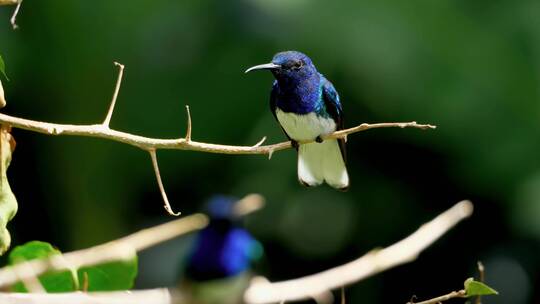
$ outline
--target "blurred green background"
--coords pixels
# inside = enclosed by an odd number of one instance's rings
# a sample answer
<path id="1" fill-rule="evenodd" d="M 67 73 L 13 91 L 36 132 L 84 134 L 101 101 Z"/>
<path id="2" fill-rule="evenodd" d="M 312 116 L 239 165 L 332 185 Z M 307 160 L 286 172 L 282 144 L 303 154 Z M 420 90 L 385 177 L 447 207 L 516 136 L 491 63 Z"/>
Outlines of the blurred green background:
<path id="1" fill-rule="evenodd" d="M 185 103 L 191 106 L 194 140 L 216 143 L 250 145 L 267 135 L 269 144 L 286 139 L 269 111 L 268 100 L 272 78 L 269 73 L 243 75 L 244 68 L 269 61 L 275 52 L 293 49 L 307 53 L 340 92 L 348 127 L 364 122 L 415 121 L 436 124 L 438 130 L 393 129 L 375 130 L 350 136 L 348 147 L 351 190 L 344 194 L 325 186 L 313 189 L 301 188 L 296 179 L 296 156 L 292 150 L 275 153 L 271 161 L 263 156 L 234 156 L 181 151 L 158 151 L 163 179 L 174 209 L 189 214 L 199 210 L 207 198 L 216 192 L 239 196 L 256 191 L 268 197 L 267 208 L 245 220 L 247 228 L 265 245 L 266 255 L 255 270 L 273 280 L 301 276 L 349 261 L 374 247 L 392 244 L 461 199 L 470 198 L 475 204 L 475 214 L 413 262 L 347 288 L 349 303 L 405 303 L 414 294 L 423 299 L 461 288 L 462 281 L 475 273 L 476 260 L 482 260 L 487 268 L 487 280 L 501 295 L 484 299 L 485 303 L 539 303 L 540 262 L 540 2 L 531 0 L 348 1 L 266 0 L 220 1 L 68 1 L 24 1 L 18 21 L 20 29 L 14 32 L 8 23 L 13 7 L 0 7 L 0 47 L 11 81 L 4 84 L 9 105 L 2 112 L 17 116 L 60 123 L 97 123 L 104 119 L 118 72 L 111 62 L 118 61 L 126 65 L 124 82 L 110 127 L 151 137 L 172 138 L 185 134 Z M 14 129 L 18 146 L 10 169 L 11 185 L 19 201 L 19 212 L 11 224 L 14 245 L 35 239 L 51 242 L 64 251 L 95 245 L 169 219 L 163 208 L 148 154 L 126 145 L 99 139 L 49 136 Z M 172 284 L 176 274 L 169 263 L 179 264 L 189 236 L 142 253 L 139 289 Z"/>

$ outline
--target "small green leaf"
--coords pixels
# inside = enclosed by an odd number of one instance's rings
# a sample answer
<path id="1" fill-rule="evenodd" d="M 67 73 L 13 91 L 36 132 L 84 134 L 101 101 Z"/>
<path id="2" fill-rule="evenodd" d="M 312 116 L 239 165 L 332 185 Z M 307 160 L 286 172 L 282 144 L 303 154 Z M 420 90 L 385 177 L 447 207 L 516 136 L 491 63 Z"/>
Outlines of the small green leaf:
<path id="1" fill-rule="evenodd" d="M 476 281 L 472 278 L 468 278 L 464 283 L 465 290 L 468 297 L 475 296 L 492 295 L 496 295 L 499 293 L 498 292 L 485 284 L 481 282 L 477 281 Z"/>
<path id="2" fill-rule="evenodd" d="M 48 243 L 39 241 L 32 241 L 23 245 L 15 247 L 10 253 L 8 259 L 8 265 L 14 265 L 26 261 L 43 258 L 47 258 L 51 256 L 61 254 L 61 252 Z M 72 274 L 70 271 L 64 271 L 60 272 L 48 272 L 38 277 L 40 282 L 47 292 L 67 292 L 76 290 L 76 283 Z M 12 286 L 12 291 L 19 292 L 28 292 L 22 283 L 18 283 Z"/>
<path id="3" fill-rule="evenodd" d="M 3 59 L 1 55 L 0 56 L 0 73 L 3 74 L 6 79 L 9 80 L 9 79 L 5 71 L 5 64 Z"/>
<path id="4" fill-rule="evenodd" d="M 122 260 L 91 266 L 83 267 L 73 271 L 49 272 L 39 276 L 39 280 L 47 292 L 64 292 L 75 291 L 84 286 L 88 288 L 87 291 L 103 291 L 126 290 L 132 288 L 138 271 L 138 261 L 137 256 L 127 260 Z M 8 260 L 8 265 L 13 265 L 25 261 L 29 261 L 34 259 L 47 258 L 51 256 L 61 254 L 59 250 L 47 243 L 38 241 L 33 241 L 20 246 L 15 247 L 10 253 Z M 19 292 L 28 292 L 22 283 L 17 283 L 12 287 L 12 291 Z M 73 275 L 76 271 L 76 276 Z"/>
<path id="5" fill-rule="evenodd" d="M 88 285 L 88 291 L 103 291 L 126 290 L 132 288 L 138 271 L 138 267 L 137 256 L 136 256 L 129 260 L 111 262 L 94 266 L 83 267 L 78 270 L 79 281 L 83 285 Z M 87 276 L 87 283 L 82 283 L 86 280 L 84 276 L 85 272 Z"/>

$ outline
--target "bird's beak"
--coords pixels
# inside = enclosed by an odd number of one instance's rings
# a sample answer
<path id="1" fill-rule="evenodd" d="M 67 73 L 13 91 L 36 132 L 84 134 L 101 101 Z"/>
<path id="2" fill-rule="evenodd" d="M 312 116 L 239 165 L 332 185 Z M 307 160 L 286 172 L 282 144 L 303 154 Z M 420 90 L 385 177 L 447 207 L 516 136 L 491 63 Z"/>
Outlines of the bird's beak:
<path id="1" fill-rule="evenodd" d="M 268 64 L 263 64 L 254 66 L 249 68 L 244 72 L 247 73 L 248 73 L 254 70 L 258 70 L 265 69 L 269 70 L 276 69 L 281 67 L 282 66 L 277 64 L 271 63 L 266 63 Z"/>

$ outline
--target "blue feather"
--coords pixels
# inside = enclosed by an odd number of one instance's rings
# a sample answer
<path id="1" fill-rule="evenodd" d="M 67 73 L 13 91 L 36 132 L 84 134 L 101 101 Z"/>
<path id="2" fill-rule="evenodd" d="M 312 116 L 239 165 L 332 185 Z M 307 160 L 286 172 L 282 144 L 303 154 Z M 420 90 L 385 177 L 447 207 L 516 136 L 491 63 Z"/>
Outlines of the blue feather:
<path id="1" fill-rule="evenodd" d="M 304 54 L 296 51 L 288 51 L 276 54 L 273 58 L 271 63 L 259 65 L 249 68 L 246 72 L 263 69 L 271 71 L 275 78 L 270 95 L 270 107 L 273 114 L 285 133 L 299 153 L 298 164 L 298 176 L 301 183 L 307 186 L 315 186 L 325 182 L 340 190 L 346 190 L 350 184 L 346 167 L 345 139 L 329 140 L 320 146 L 309 144 L 299 147 L 298 142 L 308 140 L 315 140 L 322 143 L 321 136 L 344 128 L 343 117 L 343 111 L 339 96 L 332 83 L 319 73 L 310 58 Z"/>
<path id="2" fill-rule="evenodd" d="M 240 227 L 233 213 L 233 209 L 236 199 L 224 196 L 217 196 L 210 200 L 207 207 L 210 218 L 210 224 L 198 233 L 191 252 L 187 260 L 187 266 L 185 270 L 185 276 L 191 280 L 198 281 L 212 280 L 230 277 L 237 275 L 249 269 L 255 252 L 260 251 L 260 245 L 251 235 L 248 231 Z"/>

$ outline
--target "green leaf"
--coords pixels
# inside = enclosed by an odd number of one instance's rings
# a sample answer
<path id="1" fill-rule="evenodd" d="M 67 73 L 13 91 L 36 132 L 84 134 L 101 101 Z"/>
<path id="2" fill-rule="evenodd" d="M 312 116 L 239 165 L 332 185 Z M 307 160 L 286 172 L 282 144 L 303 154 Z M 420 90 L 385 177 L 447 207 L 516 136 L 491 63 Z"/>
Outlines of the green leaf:
<path id="1" fill-rule="evenodd" d="M 0 73 L 3 74 L 6 79 L 9 80 L 9 79 L 5 71 L 5 64 L 3 59 L 1 55 L 0 56 Z"/>
<path id="2" fill-rule="evenodd" d="M 474 296 L 493 295 L 497 295 L 498 293 L 497 291 L 483 283 L 478 281 L 476 281 L 472 278 L 468 278 L 464 283 L 465 290 L 468 297 Z"/>
<path id="3" fill-rule="evenodd" d="M 61 252 L 48 243 L 37 241 L 32 241 L 23 245 L 15 247 L 10 253 L 8 259 L 8 265 L 14 265 L 26 261 L 43 258 L 47 258 L 51 256 L 61 254 Z M 77 285 L 73 275 L 70 271 L 64 271 L 60 272 L 48 272 L 38 277 L 40 282 L 47 292 L 67 292 L 76 290 Z M 28 292 L 23 283 L 18 283 L 12 286 L 12 291 L 19 292 Z"/>
<path id="4" fill-rule="evenodd" d="M 39 276 L 39 280 L 47 292 L 66 292 L 79 290 L 83 287 L 87 287 L 87 291 L 105 291 L 124 290 L 132 288 L 138 271 L 138 260 L 136 255 L 132 258 L 127 260 L 122 260 L 91 266 L 82 267 L 71 271 L 53 272 L 48 272 Z M 20 246 L 15 247 L 11 252 L 8 259 L 8 264 L 13 265 L 25 261 L 29 261 L 34 259 L 47 258 L 51 256 L 61 254 L 59 250 L 47 243 L 38 241 L 33 241 Z M 12 287 L 12 291 L 19 292 L 28 292 L 22 283 L 17 283 Z"/>
<path id="5" fill-rule="evenodd" d="M 88 291 L 105 291 L 124 290 L 132 288 L 138 271 L 138 266 L 137 255 L 130 260 L 111 262 L 94 266 L 87 267 L 83 267 L 78 270 L 79 281 L 80 283 L 88 286 Z M 85 279 L 85 272 L 87 277 Z M 86 281 L 86 283 L 81 283 Z"/>

